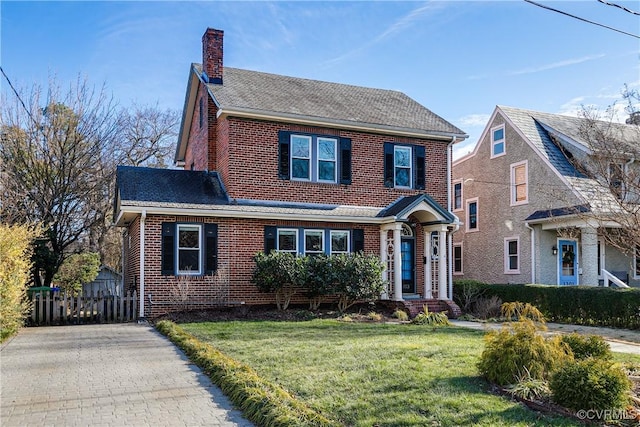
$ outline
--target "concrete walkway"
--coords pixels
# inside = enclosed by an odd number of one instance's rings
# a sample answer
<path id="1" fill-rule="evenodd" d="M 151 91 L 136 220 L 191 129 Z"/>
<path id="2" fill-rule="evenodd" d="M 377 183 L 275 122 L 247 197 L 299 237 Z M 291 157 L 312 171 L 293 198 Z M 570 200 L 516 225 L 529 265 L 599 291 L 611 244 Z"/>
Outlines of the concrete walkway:
<path id="1" fill-rule="evenodd" d="M 609 344 L 612 351 L 616 352 L 634 354 L 640 355 L 640 331 L 621 329 L 598 327 L 593 327 L 567 324 L 547 323 L 548 334 L 568 333 L 577 333 L 585 335 L 598 335 L 603 337 Z M 463 321 L 461 320 L 450 320 L 452 325 L 480 330 L 485 330 L 494 329 L 502 327 L 501 323 Z"/>
<path id="2" fill-rule="evenodd" d="M 24 328 L 0 350 L 0 423 L 3 427 L 18 426 L 188 426 L 249 427 L 253 425 L 244 419 L 217 387 L 172 344 L 150 326 L 141 324 L 114 324 Z"/>

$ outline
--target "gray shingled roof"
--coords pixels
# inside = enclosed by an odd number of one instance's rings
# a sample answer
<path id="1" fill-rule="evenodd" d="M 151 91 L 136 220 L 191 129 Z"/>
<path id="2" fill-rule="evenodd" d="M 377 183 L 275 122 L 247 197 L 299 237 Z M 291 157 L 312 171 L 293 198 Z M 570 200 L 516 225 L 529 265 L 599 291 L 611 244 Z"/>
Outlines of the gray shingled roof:
<path id="1" fill-rule="evenodd" d="M 466 133 L 401 92 L 320 81 L 225 67 L 222 85 L 209 83 L 208 88 L 218 105 L 223 109 L 291 116 L 309 117 L 357 124 L 383 126 L 433 132 L 431 133 L 466 137 Z M 200 64 L 193 64 L 194 70 L 201 74 L 202 69 Z"/>
<path id="2" fill-rule="evenodd" d="M 575 168 L 559 147 L 552 140 L 547 129 L 571 139 L 586 149 L 587 145 L 580 137 L 580 128 L 585 119 L 516 108 L 504 106 L 497 106 L 511 122 L 512 122 L 549 162 L 567 181 L 571 187 L 590 206 L 592 211 L 602 213 L 606 211 L 610 212 L 617 204 L 608 188 L 603 188 L 597 181 L 586 176 Z M 638 133 L 630 133 L 630 125 L 619 125 L 626 129 L 624 135 L 630 138 L 633 134 L 637 138 Z"/>
<path id="3" fill-rule="evenodd" d="M 117 189 L 121 203 L 128 202 L 146 202 L 211 205 L 228 204 L 228 199 L 216 172 L 192 171 L 125 166 L 117 166 Z"/>

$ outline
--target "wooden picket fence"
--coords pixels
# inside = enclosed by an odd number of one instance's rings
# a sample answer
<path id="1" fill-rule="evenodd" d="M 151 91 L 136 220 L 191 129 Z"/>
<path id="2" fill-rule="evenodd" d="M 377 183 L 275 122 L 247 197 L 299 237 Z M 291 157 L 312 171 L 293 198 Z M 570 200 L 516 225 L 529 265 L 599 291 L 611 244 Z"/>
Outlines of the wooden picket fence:
<path id="1" fill-rule="evenodd" d="M 87 295 L 79 294 L 75 296 L 57 291 L 47 291 L 43 292 L 34 292 L 31 297 L 32 306 L 29 324 L 33 326 L 46 325 L 80 324 L 97 323 L 122 323 L 137 320 L 137 304 L 136 291 L 128 292 L 124 295 L 105 295 L 101 292 Z"/>

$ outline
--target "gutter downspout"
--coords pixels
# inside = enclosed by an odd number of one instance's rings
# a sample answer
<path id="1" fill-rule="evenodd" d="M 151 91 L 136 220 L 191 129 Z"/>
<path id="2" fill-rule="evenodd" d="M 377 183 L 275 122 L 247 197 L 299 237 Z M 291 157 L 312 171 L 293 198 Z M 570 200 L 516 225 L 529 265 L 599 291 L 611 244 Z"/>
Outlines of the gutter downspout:
<path id="1" fill-rule="evenodd" d="M 452 233 L 458 230 L 459 226 L 457 223 L 455 230 L 448 232 L 447 253 L 448 251 L 447 261 L 448 289 L 449 300 L 453 300 L 453 270 L 452 272 L 453 264 L 453 244 Z M 447 209 L 449 213 L 452 213 L 452 199 L 451 195 L 452 171 L 452 147 L 457 138 L 453 135 L 451 140 L 447 146 Z"/>
<path id="2" fill-rule="evenodd" d="M 143 209 L 140 222 L 140 257 L 139 264 L 140 272 L 139 270 L 140 284 L 139 307 L 139 318 L 144 320 L 145 316 L 144 307 L 145 285 L 145 276 L 144 278 L 145 265 L 144 261 L 145 257 L 145 226 L 147 211 Z"/>
<path id="3" fill-rule="evenodd" d="M 531 249 L 530 247 L 531 255 L 531 283 L 534 284 L 536 283 L 536 268 L 535 245 L 535 230 L 534 228 L 530 226 L 528 222 L 525 222 L 525 227 L 529 229 L 531 233 Z"/>

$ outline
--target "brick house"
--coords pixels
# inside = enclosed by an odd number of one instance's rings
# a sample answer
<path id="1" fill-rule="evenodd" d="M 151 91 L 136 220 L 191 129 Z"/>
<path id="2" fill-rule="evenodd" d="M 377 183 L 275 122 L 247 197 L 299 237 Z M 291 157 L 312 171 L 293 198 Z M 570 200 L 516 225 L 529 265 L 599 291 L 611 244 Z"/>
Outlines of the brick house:
<path id="1" fill-rule="evenodd" d="M 615 177 L 599 178 L 589 159 L 596 154 L 584 136 L 585 119 L 497 105 L 474 151 L 453 163 L 452 191 L 453 211 L 463 222 L 453 241 L 453 277 L 473 279 L 489 283 L 533 283 L 559 285 L 595 285 L 640 286 L 640 250 L 627 254 L 607 239 L 608 233 L 616 233 L 625 222 L 618 219 L 620 203 L 613 192 Z M 609 134 L 639 151 L 640 129 L 637 125 L 596 122 L 592 126 L 608 129 Z M 638 169 L 638 160 L 634 155 L 619 153 L 618 158 L 611 160 L 611 165 L 624 170 Z M 624 202 L 638 205 L 640 195 L 627 192 Z M 629 173 L 627 177 L 638 177 L 636 173 Z"/>
<path id="2" fill-rule="evenodd" d="M 299 254 L 364 252 L 379 255 L 387 267 L 388 288 L 381 299 L 451 301 L 450 238 L 459 221 L 447 208 L 452 144 L 467 137 L 462 131 L 402 93 L 223 67 L 223 31 L 208 28 L 203 37 L 203 61 L 190 66 L 185 103 L 175 157 L 179 170 L 118 167 L 114 222 L 124 229 L 124 283 L 139 290 L 141 316 L 152 317 L 175 309 L 180 303 L 191 308 L 209 308 L 221 304 L 271 304 L 275 295 L 260 293 L 250 281 L 254 255 L 260 251 L 280 250 Z M 307 302 L 301 294 L 293 302 Z"/>

